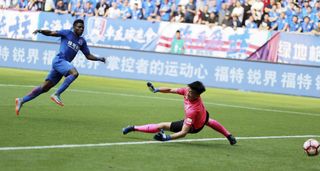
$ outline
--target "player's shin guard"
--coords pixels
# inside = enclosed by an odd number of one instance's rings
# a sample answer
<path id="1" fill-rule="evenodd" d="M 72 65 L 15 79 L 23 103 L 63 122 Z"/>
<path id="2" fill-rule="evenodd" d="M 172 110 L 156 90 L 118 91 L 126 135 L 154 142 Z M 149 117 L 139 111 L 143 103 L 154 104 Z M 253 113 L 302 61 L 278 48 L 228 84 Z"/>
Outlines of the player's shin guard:
<path id="1" fill-rule="evenodd" d="M 228 137 L 230 134 L 227 129 L 223 126 L 217 121 L 213 119 L 209 119 L 209 122 L 208 120 L 207 126 L 208 126 L 222 134 L 226 137 Z"/>
<path id="2" fill-rule="evenodd" d="M 135 131 L 143 132 L 148 133 L 155 133 L 159 132 L 159 129 L 157 124 L 149 124 L 145 125 L 139 126 L 134 126 Z"/>
<path id="3" fill-rule="evenodd" d="M 39 87 L 35 87 L 29 94 L 22 98 L 22 102 L 20 103 L 24 103 L 29 101 L 40 95 L 42 92 L 43 94 L 43 90 L 41 86 L 37 86 Z"/>
<path id="4" fill-rule="evenodd" d="M 66 77 L 64 81 L 58 89 L 55 94 L 59 96 L 59 95 L 65 91 L 69 86 L 77 77 L 73 75 L 70 75 Z"/>

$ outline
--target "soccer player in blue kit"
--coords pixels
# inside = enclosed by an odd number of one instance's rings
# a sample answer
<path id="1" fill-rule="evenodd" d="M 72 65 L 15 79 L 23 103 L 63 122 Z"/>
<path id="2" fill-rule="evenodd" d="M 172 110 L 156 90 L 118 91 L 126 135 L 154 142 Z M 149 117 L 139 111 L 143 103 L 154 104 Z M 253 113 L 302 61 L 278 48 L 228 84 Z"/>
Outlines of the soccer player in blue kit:
<path id="1" fill-rule="evenodd" d="M 15 110 L 17 115 L 19 115 L 20 110 L 23 104 L 35 98 L 41 94 L 47 92 L 59 82 L 63 76 L 66 77 L 64 81 L 54 94 L 51 95 L 51 100 L 52 100 L 59 105 L 62 106 L 64 105 L 61 100 L 60 96 L 78 76 L 79 74 L 76 68 L 72 64 L 71 62 L 74 58 L 80 49 L 88 60 L 106 62 L 106 59 L 103 57 L 100 58 L 93 55 L 90 52 L 85 39 L 81 36 L 84 30 L 84 20 L 78 19 L 74 21 L 72 30 L 62 30 L 58 31 L 42 30 L 35 30 L 34 34 L 40 33 L 47 36 L 61 37 L 60 51 L 52 61 L 52 68 L 48 75 L 43 84 L 39 86 L 34 88 L 30 93 L 22 98 L 15 98 L 16 105 Z"/>

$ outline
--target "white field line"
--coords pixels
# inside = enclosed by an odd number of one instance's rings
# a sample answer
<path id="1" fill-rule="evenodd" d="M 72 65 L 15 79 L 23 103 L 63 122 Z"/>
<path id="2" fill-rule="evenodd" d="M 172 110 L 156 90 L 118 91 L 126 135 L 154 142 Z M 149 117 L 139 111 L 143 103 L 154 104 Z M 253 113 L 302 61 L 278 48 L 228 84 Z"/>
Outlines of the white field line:
<path id="1" fill-rule="evenodd" d="M 194 142 L 215 141 L 226 141 L 226 138 L 204 138 L 202 139 L 189 139 L 175 140 L 164 142 L 154 141 L 150 141 L 130 142 L 120 142 L 108 143 L 88 144 L 70 144 L 58 145 L 38 146 L 34 146 L 14 147 L 0 147 L 0 151 L 10 151 L 25 150 L 29 150 L 50 149 L 71 148 L 75 148 L 96 147 L 102 147 L 113 146 L 134 145 L 154 144 L 165 143 L 171 143 L 190 142 Z M 294 135 L 292 136 L 271 136 L 251 137 L 236 137 L 238 141 L 239 140 L 252 140 L 271 139 L 283 139 L 304 138 L 313 138 L 320 137 L 320 135 Z"/>
<path id="2" fill-rule="evenodd" d="M 205 104 L 208 104 L 218 106 L 228 107 L 233 108 L 237 108 L 250 110 L 263 111 L 269 112 L 284 113 L 300 115 L 313 116 L 315 116 L 320 117 L 320 114 L 318 113 L 313 113 L 301 112 L 293 111 L 281 110 L 264 108 L 260 108 L 245 106 L 236 105 L 217 103 L 209 102 L 205 102 Z M 175 101 L 181 101 L 181 99 L 169 98 L 160 97 L 154 96 L 148 96 L 138 95 L 119 93 L 106 92 L 96 91 L 84 90 L 72 89 L 68 89 L 68 91 L 83 93 L 110 95 L 120 96 L 131 97 L 143 98 L 154 99 L 166 100 Z M 0 84 L 0 87 L 25 87 L 32 88 L 36 86 L 28 85 L 23 85 L 5 84 Z"/>

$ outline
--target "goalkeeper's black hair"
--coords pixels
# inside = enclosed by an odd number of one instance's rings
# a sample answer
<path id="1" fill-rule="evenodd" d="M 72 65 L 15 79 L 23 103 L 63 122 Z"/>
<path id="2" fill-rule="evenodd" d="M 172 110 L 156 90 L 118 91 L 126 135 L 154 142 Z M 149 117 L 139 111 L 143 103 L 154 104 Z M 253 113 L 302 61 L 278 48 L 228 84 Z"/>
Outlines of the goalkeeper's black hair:
<path id="1" fill-rule="evenodd" d="M 202 82 L 198 81 L 194 81 L 196 82 L 193 82 L 189 84 L 188 83 L 188 87 L 189 87 L 194 91 L 198 93 L 199 95 L 206 91 L 205 87 Z"/>
<path id="2" fill-rule="evenodd" d="M 78 23 L 80 23 L 84 25 L 84 21 L 82 19 L 78 19 L 73 22 L 73 26 L 74 26 Z"/>

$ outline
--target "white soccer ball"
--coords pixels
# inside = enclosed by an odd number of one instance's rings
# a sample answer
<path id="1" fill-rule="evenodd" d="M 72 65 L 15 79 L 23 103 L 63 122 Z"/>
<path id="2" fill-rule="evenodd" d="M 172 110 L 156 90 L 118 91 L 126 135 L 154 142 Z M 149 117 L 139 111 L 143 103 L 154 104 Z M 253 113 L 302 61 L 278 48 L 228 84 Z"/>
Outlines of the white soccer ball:
<path id="1" fill-rule="evenodd" d="M 319 154 L 320 149 L 320 145 L 318 141 L 314 139 L 309 139 L 305 141 L 303 145 L 304 150 L 307 154 L 309 156 L 315 156 Z"/>

